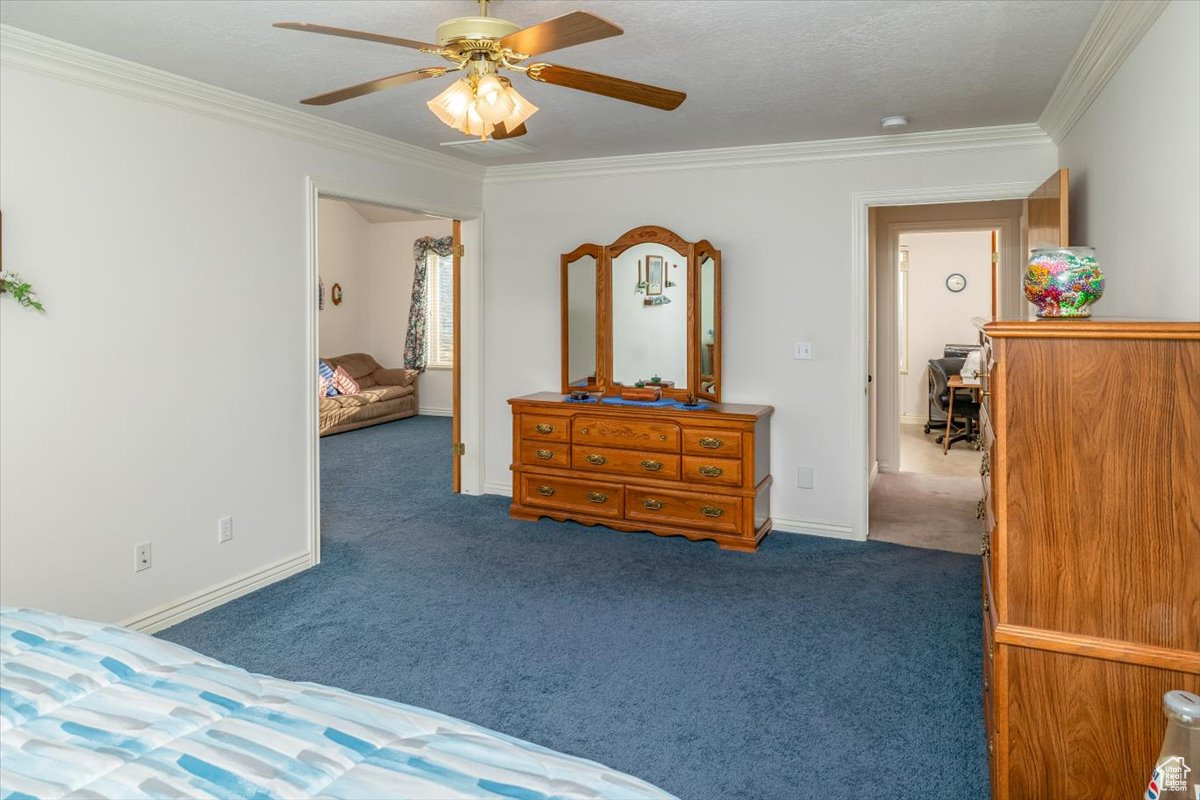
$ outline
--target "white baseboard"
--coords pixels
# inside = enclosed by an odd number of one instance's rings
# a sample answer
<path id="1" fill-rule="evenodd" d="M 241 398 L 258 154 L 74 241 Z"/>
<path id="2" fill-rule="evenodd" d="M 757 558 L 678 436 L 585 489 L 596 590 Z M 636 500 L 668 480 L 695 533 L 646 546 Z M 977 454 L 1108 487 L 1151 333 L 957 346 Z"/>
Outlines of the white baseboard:
<path id="1" fill-rule="evenodd" d="M 862 537 L 855 535 L 850 525 L 809 520 L 772 517 L 773 532 L 796 533 L 851 540 L 862 541 Z"/>
<path id="2" fill-rule="evenodd" d="M 483 488 L 484 494 L 493 495 L 508 496 L 512 496 L 512 484 L 499 482 L 485 482 Z"/>
<path id="3" fill-rule="evenodd" d="M 434 408 L 420 407 L 418 411 L 418 415 L 429 416 L 434 416 L 449 417 L 453 416 L 453 411 L 449 408 Z"/>
<path id="4" fill-rule="evenodd" d="M 310 551 L 274 563 L 161 606 L 151 611 L 121 622 L 122 626 L 146 633 L 153 633 L 172 626 L 203 612 L 298 573 L 315 565 Z"/>

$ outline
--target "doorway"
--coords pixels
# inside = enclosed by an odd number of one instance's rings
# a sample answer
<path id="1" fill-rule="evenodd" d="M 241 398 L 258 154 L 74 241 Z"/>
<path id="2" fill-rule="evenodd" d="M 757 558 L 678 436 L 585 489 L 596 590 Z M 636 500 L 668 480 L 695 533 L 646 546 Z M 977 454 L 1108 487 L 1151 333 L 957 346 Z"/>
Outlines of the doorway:
<path id="1" fill-rule="evenodd" d="M 374 430 L 376 439 L 387 426 L 400 432 L 405 422 L 416 420 L 442 438 L 432 458 L 445 459 L 445 491 L 482 495 L 481 410 L 478 398 L 481 381 L 481 210 L 410 199 L 385 190 L 346 187 L 333 181 L 308 179 L 309 366 L 305 367 L 315 400 L 309 423 L 309 504 L 312 562 L 320 561 L 321 451 L 324 397 L 316 398 L 322 377 L 314 367 L 324 356 L 365 352 L 383 371 L 388 386 L 358 387 L 362 404 L 405 394 L 411 408 L 376 426 L 369 420 L 330 435 L 334 438 Z M 424 343 L 418 348 L 410 333 L 410 317 L 423 311 Z M 412 362 L 419 351 L 425 370 L 409 383 L 389 373 L 421 366 Z M 337 240 L 348 231 L 359 234 L 357 249 Z M 425 292 L 419 292 L 416 277 L 418 263 L 424 267 Z M 329 230 L 332 216 L 339 217 L 342 230 Z M 423 303 L 413 303 L 414 293 L 423 295 Z"/>
<path id="2" fill-rule="evenodd" d="M 887 235 L 879 233 L 881 223 L 930 222 L 983 223 L 979 226 L 1001 229 L 996 277 L 995 312 L 1000 318 L 1025 318 L 1030 311 L 1020 288 L 1025 258 L 1031 247 L 1065 244 L 1068 202 L 1066 170 L 1058 170 L 1046 180 L 854 193 L 851 198 L 852 275 L 851 302 L 854 312 L 850 334 L 856 369 L 851 374 L 851 396 L 856 398 L 860 423 L 854 427 L 855 469 L 851 489 L 853 538 L 867 540 L 870 529 L 871 488 L 880 474 L 899 465 L 899 370 L 889 368 L 892 358 L 898 361 L 896 308 L 890 300 L 894 295 L 894 272 L 880 266 L 890 264 Z M 1007 227 L 996 225 L 995 209 L 1007 200 L 1012 204 Z"/>
<path id="3" fill-rule="evenodd" d="M 877 403 L 878 414 L 894 414 L 896 441 L 879 450 L 888 450 L 888 463 L 882 464 L 870 491 L 870 539 L 970 554 L 978 549 L 978 524 L 973 513 L 979 496 L 978 389 L 971 386 L 978 370 L 978 322 L 994 317 L 1003 283 L 1000 248 L 1014 220 L 889 223 L 891 218 L 913 211 L 900 206 L 879 216 L 877 269 L 878 311 L 889 307 L 894 314 L 881 314 L 876 326 L 895 323 L 895 350 L 878 359 L 878 371 L 894 370 L 894 395 Z M 1019 203 L 988 210 L 1020 213 Z M 927 217 L 931 210 L 921 208 L 917 214 Z M 969 373 L 967 385 L 955 389 Z"/>

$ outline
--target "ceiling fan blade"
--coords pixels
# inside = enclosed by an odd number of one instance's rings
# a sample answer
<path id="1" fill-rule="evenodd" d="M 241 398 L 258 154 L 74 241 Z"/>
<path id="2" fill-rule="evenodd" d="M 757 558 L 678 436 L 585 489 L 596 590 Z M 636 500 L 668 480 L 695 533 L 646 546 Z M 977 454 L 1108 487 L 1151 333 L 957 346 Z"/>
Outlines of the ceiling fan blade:
<path id="1" fill-rule="evenodd" d="M 449 69 L 440 67 L 432 67 L 398 74 L 374 80 L 302 100 L 301 104 L 312 105 L 328 105 L 372 93 L 384 90 L 425 78 L 438 77 L 445 74 Z"/>
<path id="2" fill-rule="evenodd" d="M 528 76 L 535 80 L 602 95 L 621 100 L 640 104 L 664 110 L 675 110 L 686 98 L 686 93 L 563 66 L 548 64 L 536 64 L 529 67 Z"/>
<path id="3" fill-rule="evenodd" d="M 491 137 L 496 140 L 500 140 L 518 137 L 524 135 L 528 132 L 523 122 L 509 133 L 503 123 L 496 125 L 492 132 Z"/>
<path id="4" fill-rule="evenodd" d="M 439 50 L 437 45 L 407 39 L 372 33 L 315 24 L 296 22 L 277 22 L 272 25 L 278 28 L 317 33 L 336 36 L 377 42 L 416 49 Z"/>
<path id="5" fill-rule="evenodd" d="M 514 51 L 531 56 L 622 34 L 621 28 L 589 12 L 575 11 L 543 22 L 510 34 L 500 40 L 502 45 Z"/>

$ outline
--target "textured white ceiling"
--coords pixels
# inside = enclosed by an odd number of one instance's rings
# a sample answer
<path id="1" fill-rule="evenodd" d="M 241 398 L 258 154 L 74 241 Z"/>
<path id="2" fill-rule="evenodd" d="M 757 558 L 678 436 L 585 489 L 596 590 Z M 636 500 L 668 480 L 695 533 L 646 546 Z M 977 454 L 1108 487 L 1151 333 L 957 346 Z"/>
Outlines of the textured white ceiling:
<path id="1" fill-rule="evenodd" d="M 881 116 L 900 112 L 911 117 L 910 131 L 938 130 L 1036 121 L 1099 7 L 1098 0 L 902 2 L 894 0 L 494 0 L 490 13 L 524 26 L 577 9 L 591 10 L 624 28 L 625 35 L 546 54 L 539 59 L 686 91 L 689 97 L 678 111 L 664 112 L 513 76 L 516 87 L 541 109 L 529 122 L 526 141 L 538 151 L 486 162 L 513 163 L 877 135 Z M 412 49 L 272 28 L 273 21 L 305 21 L 433 41 L 437 24 L 450 17 L 477 14 L 476 0 L 172 0 L 3 0 L 0 22 L 267 100 L 440 152 L 439 143 L 461 136 L 437 121 L 424 105 L 452 78 L 431 79 L 320 109 L 298 105 L 300 98 L 394 73 L 445 62 Z M 475 161 L 468 148 L 454 148 L 452 154 Z"/>

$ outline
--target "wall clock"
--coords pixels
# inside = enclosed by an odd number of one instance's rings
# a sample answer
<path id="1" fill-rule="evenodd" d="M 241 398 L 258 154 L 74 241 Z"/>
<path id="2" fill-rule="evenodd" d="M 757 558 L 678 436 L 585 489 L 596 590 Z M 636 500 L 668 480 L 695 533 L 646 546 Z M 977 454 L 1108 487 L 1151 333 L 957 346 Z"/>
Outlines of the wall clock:
<path id="1" fill-rule="evenodd" d="M 960 273 L 951 273 L 946 279 L 945 284 L 947 289 L 956 293 L 964 290 L 967 282 L 965 277 Z"/>

